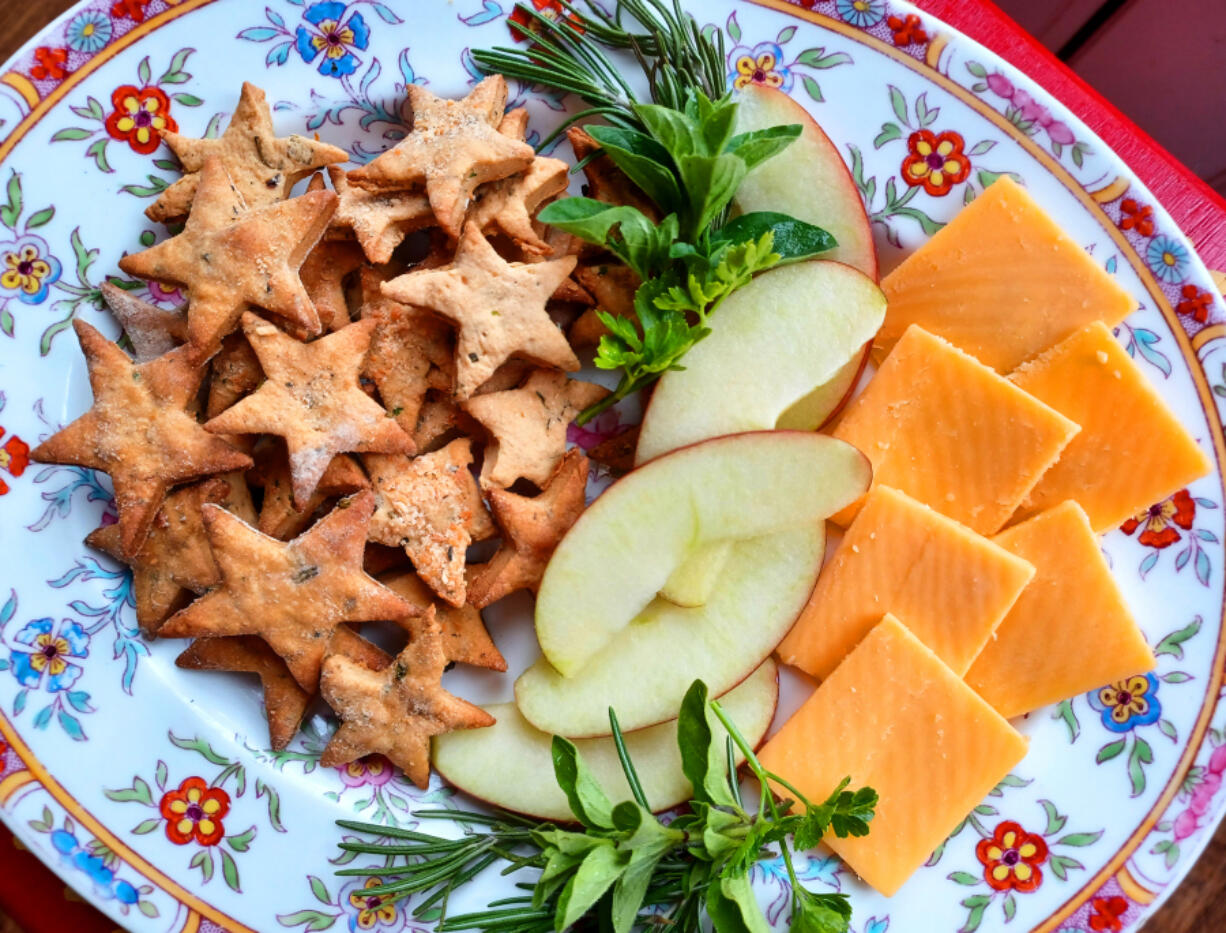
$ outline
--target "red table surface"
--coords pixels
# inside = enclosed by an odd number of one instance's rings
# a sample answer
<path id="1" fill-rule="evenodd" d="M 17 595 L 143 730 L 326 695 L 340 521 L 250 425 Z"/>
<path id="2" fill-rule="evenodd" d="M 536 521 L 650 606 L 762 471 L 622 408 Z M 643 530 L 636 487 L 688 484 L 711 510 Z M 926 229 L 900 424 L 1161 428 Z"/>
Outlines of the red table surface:
<path id="1" fill-rule="evenodd" d="M 1051 92 L 1118 153 L 1174 218 L 1209 267 L 1226 271 L 1226 201 L 990 2 L 983 0 L 913 0 L 914 4 L 1002 56 Z M 0 905 L 24 933 L 62 933 L 65 929 L 83 933 L 112 933 L 116 925 L 70 892 L 64 882 L 10 838 L 0 845 Z"/>

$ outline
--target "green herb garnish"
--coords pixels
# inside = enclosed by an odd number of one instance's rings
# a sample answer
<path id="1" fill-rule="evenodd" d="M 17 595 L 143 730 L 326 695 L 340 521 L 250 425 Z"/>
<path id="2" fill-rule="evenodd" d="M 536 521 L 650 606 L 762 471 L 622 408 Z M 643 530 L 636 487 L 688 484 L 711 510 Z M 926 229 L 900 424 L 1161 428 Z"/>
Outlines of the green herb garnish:
<path id="1" fill-rule="evenodd" d="M 784 149 L 801 134 L 801 125 L 791 124 L 734 135 L 736 106 L 727 91 L 723 39 L 718 30 L 703 30 L 676 0 L 619 0 L 612 15 L 590 1 L 588 13 L 562 1 L 563 14 L 554 20 L 519 4 L 533 28 L 528 48 L 477 50 L 472 57 L 481 69 L 575 93 L 591 105 L 544 140 L 545 145 L 570 123 L 595 115 L 612 124 L 584 126 L 608 157 L 658 207 L 663 219 L 656 223 L 637 209 L 578 197 L 556 201 L 540 211 L 539 219 L 614 253 L 643 280 L 635 296 L 636 321 L 597 312 L 609 333 L 601 339 L 594 362 L 598 368 L 623 371 L 616 391 L 578 416 L 579 425 L 671 370 L 677 370 L 686 351 L 709 334 L 708 318 L 728 295 L 778 263 L 808 258 L 838 245 L 827 231 L 781 213 L 755 212 L 728 220 L 730 204 L 747 172 Z M 652 100 L 640 102 L 606 51 L 630 51 L 646 76 Z"/>
<path id="2" fill-rule="evenodd" d="M 764 769 L 741 733 L 698 680 L 685 695 L 678 720 L 678 740 L 684 772 L 694 788 L 688 811 L 665 825 L 651 811 L 613 711 L 609 712 L 613 737 L 633 799 L 614 805 L 570 741 L 554 736 L 552 750 L 555 775 L 580 828 L 570 830 L 508 814 L 491 815 L 456 809 L 415 811 L 415 819 L 450 819 L 466 829 L 459 840 L 372 824 L 338 821 L 340 827 L 389 839 L 391 843 L 342 842 L 343 851 L 384 856 L 384 867 L 341 869 L 338 876 L 385 876 L 387 882 L 362 893 L 394 901 L 412 894 L 425 894 L 412 913 L 419 922 L 435 922 L 440 933 L 477 929 L 494 933 L 561 933 L 588 916 L 615 933 L 627 933 L 648 913 L 679 933 L 698 933 L 704 912 L 718 933 L 755 933 L 769 929 L 752 892 L 748 871 L 760 860 L 781 855 L 792 886 L 792 932 L 797 933 L 846 933 L 852 909 L 845 894 L 810 892 L 800 886 L 793 867 L 789 838 L 798 849 L 813 848 L 829 830 L 841 837 L 867 835 L 878 797 L 870 787 L 851 792 L 845 779 L 824 802 L 814 804 L 783 778 Z M 540 870 L 535 882 L 518 884 L 526 893 L 493 902 L 484 911 L 448 917 L 447 904 L 452 893 L 487 868 L 505 862 L 504 874 L 527 868 Z M 745 810 L 734 760 L 735 746 L 760 784 L 756 812 Z M 795 799 L 776 800 L 770 785 L 786 789 Z M 721 724 L 728 739 L 718 738 Z"/>

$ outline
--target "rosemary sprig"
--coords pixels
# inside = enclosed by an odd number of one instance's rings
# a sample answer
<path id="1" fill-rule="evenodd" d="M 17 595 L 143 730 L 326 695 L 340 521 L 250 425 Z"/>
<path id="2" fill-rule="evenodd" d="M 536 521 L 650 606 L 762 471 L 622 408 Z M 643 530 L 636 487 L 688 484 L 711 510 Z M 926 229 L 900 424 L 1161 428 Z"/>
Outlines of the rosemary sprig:
<path id="1" fill-rule="evenodd" d="M 716 702 L 708 702 L 705 684 L 697 680 L 686 694 L 678 720 L 678 741 L 683 768 L 694 789 L 687 810 L 666 825 L 653 815 L 612 709 L 609 716 L 615 746 L 634 799 L 613 805 L 573 744 L 557 736 L 553 741 L 554 774 L 580 827 L 575 831 L 505 813 L 491 815 L 456 809 L 415 811 L 416 819 L 449 819 L 465 829 L 460 838 L 339 820 L 341 828 L 382 837 L 391 842 L 342 842 L 343 851 L 382 856 L 383 867 L 340 869 L 337 875 L 386 877 L 384 884 L 362 890 L 363 895 L 391 901 L 423 894 L 412 915 L 419 922 L 435 922 L 440 933 L 481 929 L 490 933 L 560 933 L 591 917 L 614 933 L 629 933 L 647 912 L 679 933 L 696 933 L 707 916 L 718 933 L 736 933 L 765 926 L 748 878 L 753 865 L 779 848 L 792 884 L 792 931 L 846 932 L 851 911 L 846 895 L 811 893 L 800 886 L 792 864 L 789 837 L 801 848 L 813 847 L 828 830 L 840 836 L 867 834 L 877 798 L 872 789 L 846 790 L 846 779 L 822 804 L 814 804 L 783 778 L 764 769 L 741 732 Z M 516 885 L 525 893 L 493 901 L 483 910 L 449 917 L 446 909 L 452 893 L 498 862 L 505 863 L 503 875 L 526 868 L 539 871 L 534 882 Z M 756 813 L 744 809 L 733 751 L 738 749 L 760 786 Z M 798 802 L 776 799 L 771 786 L 784 787 Z"/>
<path id="2" fill-rule="evenodd" d="M 680 111 L 693 90 L 715 101 L 727 93 L 723 36 L 717 31 L 709 39 L 691 15 L 683 11 L 678 0 L 620 0 L 612 14 L 588 0 L 586 13 L 565 0 L 559 0 L 565 14 L 553 19 L 522 3 L 516 8 L 529 18 L 531 29 L 524 37 L 531 40 L 526 49 L 502 46 L 473 52 L 473 60 L 482 70 L 573 93 L 592 107 L 572 116 L 540 144 L 545 146 L 574 122 L 599 114 L 615 125 L 646 131 L 633 106 L 641 102 L 605 49 L 630 51 L 646 78 L 652 102 Z"/>

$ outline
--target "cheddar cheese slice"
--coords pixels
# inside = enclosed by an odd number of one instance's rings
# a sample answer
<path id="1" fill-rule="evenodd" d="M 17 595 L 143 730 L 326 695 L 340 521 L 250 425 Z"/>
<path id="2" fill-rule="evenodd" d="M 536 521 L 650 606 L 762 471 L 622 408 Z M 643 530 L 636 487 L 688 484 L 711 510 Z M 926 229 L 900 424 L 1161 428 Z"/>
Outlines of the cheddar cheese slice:
<path id="1" fill-rule="evenodd" d="M 778 651 L 780 659 L 820 678 L 826 678 L 887 611 L 898 618 L 959 676 L 966 672 L 1035 572 L 1030 564 L 982 536 L 888 486 L 879 486 L 870 493 L 831 561 L 824 568 L 810 600 Z"/>
<path id="2" fill-rule="evenodd" d="M 842 839 L 829 835 L 825 841 L 868 883 L 887 897 L 893 894 L 962 820 L 1027 752 L 1027 741 L 897 620 L 887 615 L 765 746 L 758 756 L 765 767 L 790 782 L 812 800 L 822 800 L 847 775 L 853 788 L 871 785 L 881 797 L 867 837 Z"/>
<path id="3" fill-rule="evenodd" d="M 890 485 L 982 534 L 990 535 L 999 530 L 1077 432 L 1079 426 L 959 349 L 916 325 L 903 335 L 864 392 L 851 403 L 832 435 L 859 448 L 872 462 L 874 484 Z M 844 526 L 859 509 L 859 502 L 833 517 Z"/>
<path id="4" fill-rule="evenodd" d="M 1059 460 L 1027 495 L 1016 517 L 1024 518 L 1071 498 L 1082 504 L 1093 528 L 1100 532 L 1113 527 L 1207 473 L 1211 467 L 1210 460 L 1158 395 L 1139 368 L 1102 323 L 1087 326 L 1036 359 L 1016 370 L 1010 377 L 1015 384 L 1081 425 L 1082 430 L 1063 452 Z"/>
<path id="5" fill-rule="evenodd" d="M 1096 319 L 1113 327 L 1136 307 L 1136 301 L 1051 219 L 1024 189 L 1006 176 L 999 179 L 881 282 L 888 301 L 888 312 L 876 342 L 886 351 L 913 324 L 920 324 L 1004 374 Z"/>
<path id="6" fill-rule="evenodd" d="M 1156 661 L 1108 569 L 1084 510 L 1069 500 L 997 535 L 993 541 L 1036 566 L 1035 576 L 966 675 L 965 681 L 1007 718 L 1152 670 Z"/>

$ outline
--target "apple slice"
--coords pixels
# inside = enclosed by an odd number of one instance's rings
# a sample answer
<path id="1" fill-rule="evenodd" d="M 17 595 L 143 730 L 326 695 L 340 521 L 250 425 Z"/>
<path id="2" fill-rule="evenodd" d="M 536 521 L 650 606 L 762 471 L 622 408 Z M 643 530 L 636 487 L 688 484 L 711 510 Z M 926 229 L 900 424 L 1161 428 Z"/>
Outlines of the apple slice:
<path id="1" fill-rule="evenodd" d="M 740 133 L 786 124 L 801 124 L 803 134 L 778 155 L 760 164 L 746 176 L 738 189 L 734 205 L 739 212 L 778 211 L 823 228 L 834 235 L 839 245 L 825 257 L 851 265 L 876 281 L 878 277 L 877 256 L 870 223 L 859 190 L 835 146 L 806 109 L 781 90 L 750 84 L 736 94 L 737 108 L 735 132 Z"/>
<path id="2" fill-rule="evenodd" d="M 659 597 L 679 607 L 694 608 L 704 605 L 721 574 L 723 566 L 731 550 L 732 542 L 727 539 L 722 539 L 700 547 L 674 571 L 659 592 Z"/>
<path id="3" fill-rule="evenodd" d="M 713 696 L 728 691 L 758 667 L 792 626 L 816 582 L 824 551 L 824 521 L 734 542 L 722 575 L 703 607 L 684 609 L 657 598 L 628 626 L 622 629 L 573 677 L 563 677 L 542 658 L 526 670 L 515 683 L 516 704 L 526 720 L 542 731 L 574 737 L 609 735 L 607 708 L 616 708 L 622 729 L 632 731 L 674 718 L 689 685 L 697 678 L 705 680 Z M 598 601 L 590 592 L 574 599 L 572 618 L 580 625 L 587 617 L 583 608 Z M 754 504 L 753 495 L 731 494 L 728 502 Z M 821 486 L 822 479 L 811 475 L 808 481 Z"/>
<path id="4" fill-rule="evenodd" d="M 683 370 L 667 372 L 657 382 L 640 430 L 635 462 L 642 464 L 668 451 L 704 439 L 737 432 L 774 428 L 781 415 L 797 402 L 834 380 L 847 365 L 861 362 L 863 345 L 872 339 L 885 318 L 886 299 L 873 280 L 849 266 L 831 261 L 808 261 L 769 270 L 729 296 L 712 319 L 712 333 L 686 353 Z M 844 387 L 830 404 L 830 409 L 846 391 Z"/>
<path id="5" fill-rule="evenodd" d="M 851 399 L 856 386 L 870 359 L 872 347 L 871 342 L 866 344 L 859 356 L 852 359 L 828 382 L 818 387 L 787 409 L 776 422 L 776 428 L 794 430 L 821 430 L 833 421 Z"/>
<path id="6" fill-rule="evenodd" d="M 510 702 L 484 707 L 496 720 L 495 726 L 477 730 L 458 730 L 433 739 L 433 766 L 447 782 L 490 805 L 546 820 L 570 823 L 574 819 L 565 795 L 552 778 L 551 734 L 533 728 Z M 625 744 L 651 808 L 657 811 L 668 809 L 691 798 L 693 788 L 683 772 L 677 741 L 676 719 L 625 736 Z M 720 699 L 720 704 L 753 747 L 765 736 L 774 715 L 778 698 L 778 668 L 769 657 L 754 673 Z M 633 799 L 611 737 L 578 740 L 576 744 L 586 763 L 614 802 Z M 715 739 L 722 748 L 723 733 Z M 737 764 L 744 759 L 738 752 Z"/>
<path id="7" fill-rule="evenodd" d="M 675 570 L 699 548 L 716 540 L 750 538 L 785 528 L 814 527 L 862 495 L 872 478 L 868 461 L 856 448 L 827 436 L 797 432 L 764 431 L 717 438 L 672 453 L 624 476 L 587 509 L 559 544 L 542 578 L 535 609 L 536 634 L 545 658 L 563 677 L 575 674 L 654 600 Z"/>

